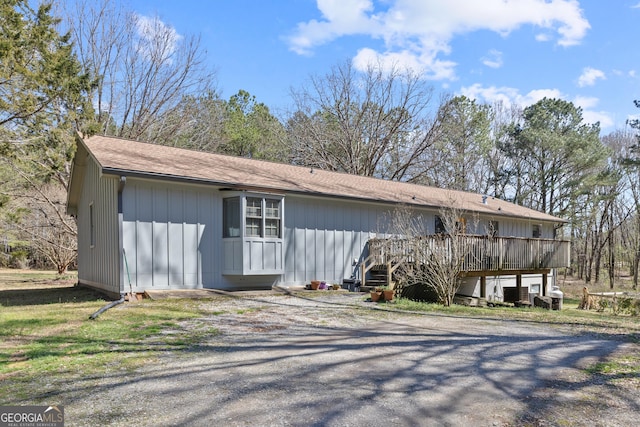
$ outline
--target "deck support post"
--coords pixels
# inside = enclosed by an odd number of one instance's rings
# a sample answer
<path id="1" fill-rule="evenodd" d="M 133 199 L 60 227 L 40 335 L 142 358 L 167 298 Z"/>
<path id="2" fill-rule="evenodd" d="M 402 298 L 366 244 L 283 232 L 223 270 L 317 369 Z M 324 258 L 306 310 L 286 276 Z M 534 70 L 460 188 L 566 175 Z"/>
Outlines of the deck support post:
<path id="1" fill-rule="evenodd" d="M 520 301 L 521 297 L 522 283 L 522 276 L 521 274 L 517 274 L 516 277 L 516 285 L 517 301 Z"/>
<path id="2" fill-rule="evenodd" d="M 481 276 L 480 279 L 480 297 L 482 298 L 486 298 L 486 276 Z"/>
<path id="3" fill-rule="evenodd" d="M 546 296 L 547 294 L 548 279 L 548 275 L 545 273 L 543 273 L 542 276 L 542 296 Z"/>

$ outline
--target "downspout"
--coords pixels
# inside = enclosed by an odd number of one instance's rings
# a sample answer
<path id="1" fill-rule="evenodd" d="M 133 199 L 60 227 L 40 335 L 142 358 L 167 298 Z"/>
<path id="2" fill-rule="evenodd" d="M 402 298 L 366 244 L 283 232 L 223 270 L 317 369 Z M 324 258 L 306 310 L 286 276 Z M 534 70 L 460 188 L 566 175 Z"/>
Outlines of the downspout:
<path id="1" fill-rule="evenodd" d="M 89 316 L 90 321 L 96 319 L 100 314 L 113 307 L 126 301 L 126 295 L 124 291 L 124 270 L 123 261 L 124 257 L 123 238 L 123 203 L 122 195 L 124 187 L 126 183 L 126 176 L 121 176 L 119 181 L 117 197 L 118 219 L 118 238 L 119 254 L 120 254 L 118 262 L 119 270 L 120 299 L 111 302 Z M 131 284 L 129 280 L 129 285 L 131 289 Z"/>
<path id="2" fill-rule="evenodd" d="M 128 274 L 128 265 L 126 265 L 126 254 L 124 249 L 123 228 L 123 211 L 124 213 L 123 204 L 123 192 L 126 182 L 126 176 L 120 176 L 118 187 L 117 201 L 118 219 L 118 234 L 119 266 L 119 274 L 120 292 L 121 296 L 125 294 L 124 285 L 125 287 L 125 266 Z M 130 296 L 133 296 L 131 281 L 128 279 Z"/>
<path id="3" fill-rule="evenodd" d="M 94 320 L 101 314 L 107 310 L 111 308 L 124 302 L 125 302 L 125 294 L 121 292 L 121 296 L 119 300 L 113 301 L 101 308 L 97 311 L 89 316 L 89 320 Z"/>

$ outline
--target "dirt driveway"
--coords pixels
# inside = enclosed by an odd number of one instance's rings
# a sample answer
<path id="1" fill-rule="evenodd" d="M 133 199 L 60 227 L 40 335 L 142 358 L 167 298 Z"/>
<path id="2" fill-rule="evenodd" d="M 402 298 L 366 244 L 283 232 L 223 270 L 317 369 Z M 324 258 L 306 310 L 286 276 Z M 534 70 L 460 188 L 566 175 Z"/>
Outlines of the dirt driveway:
<path id="1" fill-rule="evenodd" d="M 633 351 L 633 344 L 578 333 L 567 328 L 551 328 L 527 321 L 502 321 L 477 318 L 390 313 L 363 302 L 361 295 L 345 294 L 310 299 L 288 296 L 253 296 L 206 303 L 212 315 L 183 326 L 219 329 L 222 333 L 190 352 L 166 354 L 159 363 L 150 364 L 140 371 L 86 380 L 67 391 L 65 406 L 67 425 L 178 426 L 406 426 L 591 425 L 624 426 L 635 424 L 640 414 L 640 392 L 588 374 L 582 369 L 619 351 Z"/>

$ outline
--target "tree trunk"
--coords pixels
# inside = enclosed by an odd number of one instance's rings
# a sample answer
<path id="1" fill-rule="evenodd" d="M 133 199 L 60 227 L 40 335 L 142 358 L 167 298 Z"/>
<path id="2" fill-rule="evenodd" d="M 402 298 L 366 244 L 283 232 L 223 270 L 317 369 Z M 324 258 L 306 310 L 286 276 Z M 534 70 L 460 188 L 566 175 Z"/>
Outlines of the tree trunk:
<path id="1" fill-rule="evenodd" d="M 637 250 L 636 253 L 633 264 L 633 289 L 636 290 L 638 289 L 638 280 L 639 276 L 638 272 L 640 264 L 640 250 Z"/>
<path id="2" fill-rule="evenodd" d="M 615 275 L 615 253 L 614 224 L 614 214 L 613 209 L 610 209 L 608 217 L 608 234 L 607 238 L 608 242 L 608 255 L 609 273 L 608 271 L 610 289 L 614 289 Z"/>
<path id="3" fill-rule="evenodd" d="M 599 246 L 597 251 L 595 255 L 595 259 L 594 263 L 595 267 L 594 276 L 594 283 L 597 283 L 596 284 L 600 282 L 600 276 L 602 257 L 602 246 Z"/>

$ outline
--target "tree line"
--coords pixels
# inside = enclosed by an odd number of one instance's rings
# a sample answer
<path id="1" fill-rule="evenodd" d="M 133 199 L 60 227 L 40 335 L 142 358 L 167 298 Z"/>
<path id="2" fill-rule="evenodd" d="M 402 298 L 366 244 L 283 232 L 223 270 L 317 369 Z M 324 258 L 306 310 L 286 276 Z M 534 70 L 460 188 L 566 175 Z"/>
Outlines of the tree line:
<path id="1" fill-rule="evenodd" d="M 326 73 L 309 76 L 305 85 L 291 90 L 291 110 L 276 114 L 244 89 L 224 100 L 217 87 L 215 70 L 207 66 L 206 54 L 197 35 L 184 37 L 158 19 L 139 16 L 113 0 L 66 2 L 63 8 L 46 2 L 34 9 L 27 0 L 7 0 L 0 7 L 0 211 L 0 237 L 11 251 L 0 258 L 0 263 L 18 266 L 35 261 L 65 271 L 75 261 L 76 233 L 74 220 L 64 214 L 76 133 L 109 135 L 191 149 L 295 164 L 336 171 L 473 192 L 503 199 L 566 219 L 567 224 L 558 230 L 558 237 L 572 239 L 572 273 L 590 282 L 603 280 L 605 271 L 612 288 L 617 270 L 632 274 L 637 287 L 640 253 L 640 158 L 637 134 L 640 122 L 631 120 L 628 127 L 601 137 L 599 124 L 585 123 L 581 109 L 566 100 L 544 98 L 531 106 L 481 103 L 463 96 L 440 95 L 419 75 L 400 68 L 386 70 L 374 63 L 365 71 L 356 70 L 348 60 L 331 66 Z"/>

